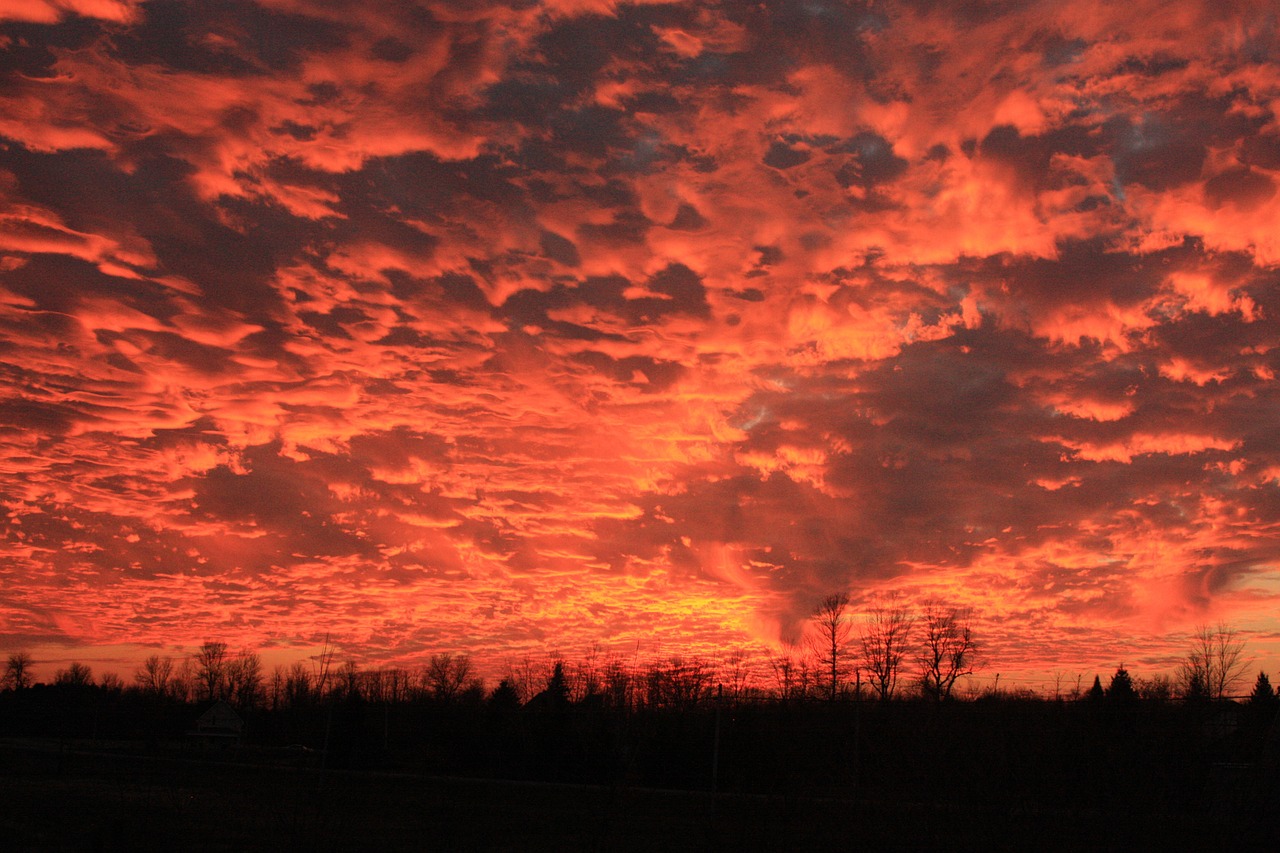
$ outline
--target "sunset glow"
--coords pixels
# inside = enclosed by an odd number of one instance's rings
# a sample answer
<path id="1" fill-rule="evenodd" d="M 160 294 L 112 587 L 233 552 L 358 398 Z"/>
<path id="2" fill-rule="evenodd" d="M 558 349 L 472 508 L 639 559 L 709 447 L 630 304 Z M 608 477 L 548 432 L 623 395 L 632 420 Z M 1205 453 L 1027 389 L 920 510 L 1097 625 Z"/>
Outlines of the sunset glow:
<path id="1" fill-rule="evenodd" d="M 416 664 L 434 652 L 470 653 L 490 676 L 519 656 L 600 648 L 644 655 L 766 653 L 795 638 L 823 596 L 847 591 L 857 607 L 883 594 L 972 607 L 991 676 L 1039 687 L 1055 673 L 1169 672 L 1198 624 L 1229 622 L 1264 669 L 1280 666 L 1280 26 L 1270 0 L 1162 2 L 677 2 L 417 0 L 362 4 L 315 0 L 0 0 L 0 492 L 6 517 L 0 564 L 0 649 L 33 651 L 42 677 L 70 659 L 126 674 L 147 654 L 184 655 L 209 638 L 260 651 L 268 662 L 302 659 L 330 635 L 341 656 L 367 664 Z"/>

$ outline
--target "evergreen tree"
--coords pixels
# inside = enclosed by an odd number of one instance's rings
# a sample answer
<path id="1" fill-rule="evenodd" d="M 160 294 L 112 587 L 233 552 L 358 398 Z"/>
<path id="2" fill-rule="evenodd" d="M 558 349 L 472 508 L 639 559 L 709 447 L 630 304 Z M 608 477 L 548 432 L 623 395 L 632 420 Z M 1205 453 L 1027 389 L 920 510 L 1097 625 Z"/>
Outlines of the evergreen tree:
<path id="1" fill-rule="evenodd" d="M 551 676 L 547 679 L 546 693 L 549 705 L 553 708 L 565 708 L 569 702 L 569 691 L 562 661 L 556 660 Z"/>
<path id="2" fill-rule="evenodd" d="M 1101 684 L 1099 676 L 1095 675 L 1095 679 L 1092 686 L 1087 694 L 1087 698 L 1091 701 L 1099 701 L 1103 699 L 1105 695 L 1104 690 Z"/>
<path id="3" fill-rule="evenodd" d="M 488 698 L 490 707 L 496 710 L 514 710 L 520 707 L 519 695 L 511 681 L 503 678 Z"/>
<path id="4" fill-rule="evenodd" d="M 1206 701 L 1210 698 L 1208 685 L 1204 677 L 1199 672 L 1192 672 L 1187 676 L 1186 685 L 1183 695 L 1183 697 L 1187 703 L 1197 703 Z"/>
<path id="5" fill-rule="evenodd" d="M 1265 672 L 1260 671 L 1249 699 L 1250 705 L 1263 706 L 1267 706 L 1275 704 L 1277 697 L 1268 677 Z"/>
<path id="6" fill-rule="evenodd" d="M 1107 699 L 1117 702 L 1126 702 L 1135 698 L 1136 694 L 1130 675 L 1123 665 L 1120 665 L 1111 679 L 1106 692 Z"/>

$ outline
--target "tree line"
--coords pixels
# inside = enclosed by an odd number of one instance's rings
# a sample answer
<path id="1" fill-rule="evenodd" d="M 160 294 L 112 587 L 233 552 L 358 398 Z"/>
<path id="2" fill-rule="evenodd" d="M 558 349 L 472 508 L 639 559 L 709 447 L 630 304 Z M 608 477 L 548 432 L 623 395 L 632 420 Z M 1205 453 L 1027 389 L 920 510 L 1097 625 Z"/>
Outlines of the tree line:
<path id="1" fill-rule="evenodd" d="M 592 648 L 574 661 L 557 653 L 508 661 L 496 685 L 487 684 L 469 654 L 434 653 L 417 667 L 363 667 L 353 658 L 338 660 L 337 650 L 327 637 L 318 655 L 265 671 L 260 654 L 247 649 L 233 650 L 221 640 L 206 640 L 193 655 L 177 658 L 152 654 L 138 666 L 129 682 L 110 671 L 96 680 L 89 666 L 76 662 L 56 671 L 50 686 L 134 693 L 176 703 L 206 703 L 222 699 L 239 708 L 287 709 L 352 698 L 387 704 L 419 702 L 547 708 L 576 705 L 625 710 L 645 708 L 691 709 L 713 702 L 887 701 L 909 697 L 939 703 L 957 699 L 960 679 L 977 673 L 986 662 L 970 611 L 931 600 L 914 609 L 893 598 L 876 601 L 859 616 L 852 613 L 848 594 L 831 594 L 816 605 L 800 639 L 769 655 L 739 648 L 716 660 L 686 654 L 646 660 Z M 1064 692 L 1059 679 L 1050 698 L 1168 701 L 1222 700 L 1239 689 L 1248 665 L 1243 641 L 1231 626 L 1220 624 L 1198 628 L 1174 674 L 1135 679 L 1121 663 L 1104 688 L 1100 675 L 1087 692 L 1079 684 Z M 8 654 L 0 688 L 21 691 L 34 685 L 32 655 L 22 650 Z M 1266 673 L 1259 672 L 1250 697 L 1267 702 L 1275 696 Z M 1032 691 L 999 691 L 998 674 L 995 684 L 981 691 L 969 691 L 964 698 L 998 695 L 1036 696 Z"/>
<path id="2" fill-rule="evenodd" d="M 1227 625 L 1203 627 L 1190 638 L 1177 671 L 1144 678 L 1120 663 L 1111 674 L 1037 693 L 1000 686 L 998 678 L 977 690 L 964 677 L 990 665 L 969 612 L 929 601 L 912 609 L 891 598 L 854 611 L 842 595 L 820 600 L 803 634 L 780 651 L 741 649 L 719 656 L 625 654 L 593 648 L 572 656 L 549 653 L 508 660 L 496 678 L 466 655 L 439 651 L 413 666 L 363 666 L 328 642 L 305 660 L 265 667 L 259 653 L 210 639 L 187 657 L 150 656 L 125 678 L 73 662 L 38 684 L 31 654 L 13 651 L 4 662 L 0 707 L 1 745 L 27 763 L 45 761 L 56 782 L 91 764 L 111 773 L 159 772 L 167 791 L 176 766 L 217 781 L 232 766 L 253 766 L 256 779 L 277 781 L 271 767 L 288 769 L 288 789 L 320 790 L 342 776 L 329 770 L 376 770 L 388 786 L 405 787 L 406 775 L 504 780 L 598 786 L 612 797 L 629 788 L 747 794 L 752 811 L 773 804 L 786 813 L 806 801 L 861 828 L 878 813 L 899 841 L 902 822 L 930 820 L 938 836 L 920 847 L 955 846 L 955 820 L 965 819 L 980 835 L 1016 815 L 1026 815 L 1025 839 L 1041 841 L 1045 819 L 1057 820 L 1058 832 L 1099 813 L 1128 833 L 1120 846 L 1211 847 L 1200 839 L 1233 825 L 1242 849 L 1261 849 L 1274 823 L 1274 728 L 1279 705 L 1267 674 L 1259 673 L 1248 702 L 1238 707 L 1220 700 L 1238 698 L 1249 664 L 1242 639 Z M 224 741 L 206 742 L 198 721 L 212 699 L 235 705 L 244 724 L 232 753 Z M 101 751 L 29 749 L 22 743 L 101 744 Z M 380 800 L 361 788 L 358 809 Z M 848 801 L 848 809 L 831 809 L 832 797 Z M 988 839 L 961 847 L 1003 846 Z"/>

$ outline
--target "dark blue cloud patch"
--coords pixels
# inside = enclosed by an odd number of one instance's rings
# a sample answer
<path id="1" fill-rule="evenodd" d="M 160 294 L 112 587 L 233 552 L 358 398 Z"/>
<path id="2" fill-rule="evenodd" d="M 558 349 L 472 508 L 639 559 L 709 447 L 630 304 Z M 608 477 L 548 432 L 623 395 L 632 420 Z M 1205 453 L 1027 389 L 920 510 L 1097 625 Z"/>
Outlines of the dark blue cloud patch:
<path id="1" fill-rule="evenodd" d="M 1154 191 L 1161 191 L 1191 183 L 1199 178 L 1207 155 L 1206 142 L 1197 128 L 1185 126 L 1175 118 L 1149 114 L 1134 122 L 1124 117 L 1110 120 L 1104 127 L 1104 133 L 1110 141 L 1111 158 L 1116 164 L 1117 179 L 1123 184 L 1137 184 Z"/>

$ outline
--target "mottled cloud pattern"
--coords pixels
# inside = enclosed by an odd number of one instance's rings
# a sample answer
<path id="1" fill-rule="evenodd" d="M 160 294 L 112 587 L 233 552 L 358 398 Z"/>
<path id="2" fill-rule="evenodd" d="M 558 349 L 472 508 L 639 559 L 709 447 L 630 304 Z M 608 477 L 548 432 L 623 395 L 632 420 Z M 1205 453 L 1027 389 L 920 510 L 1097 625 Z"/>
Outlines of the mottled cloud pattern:
<path id="1" fill-rule="evenodd" d="M 0 3 L 0 489 L 6 515 L 0 565 L 0 638 L 5 644 L 182 649 L 209 637 L 280 650 L 307 648 L 327 632 L 365 661 L 408 661 L 438 649 L 501 656 L 598 642 L 707 652 L 790 637 L 818 598 L 834 590 L 936 597 L 975 607 L 1006 673 L 1112 660 L 1159 665 L 1195 623 L 1227 618 L 1270 655 L 1280 568 L 1280 25 L 1272 2 L 776 2 L 772 3 L 438 2 L 28 0 Z"/>

